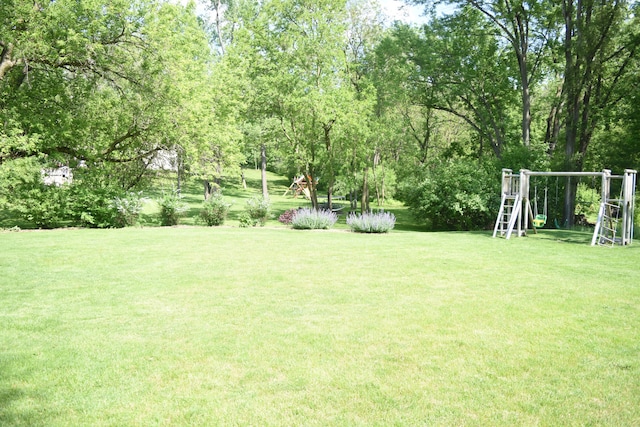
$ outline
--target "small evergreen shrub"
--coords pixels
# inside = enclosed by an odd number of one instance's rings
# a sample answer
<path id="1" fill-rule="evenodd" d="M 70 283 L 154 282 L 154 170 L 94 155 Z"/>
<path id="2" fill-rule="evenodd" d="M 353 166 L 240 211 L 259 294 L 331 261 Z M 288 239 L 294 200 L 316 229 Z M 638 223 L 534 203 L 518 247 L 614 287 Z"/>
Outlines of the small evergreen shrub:
<path id="1" fill-rule="evenodd" d="M 116 210 L 115 219 L 115 225 L 119 227 L 132 226 L 136 224 L 146 199 L 142 197 L 142 192 L 131 192 L 121 197 L 115 197 L 112 202 L 112 206 Z"/>
<path id="2" fill-rule="evenodd" d="M 221 193 L 216 193 L 203 203 L 203 206 L 200 212 L 200 218 L 209 226 L 218 226 L 223 224 L 229 211 L 231 204 L 225 201 Z"/>
<path id="3" fill-rule="evenodd" d="M 289 209 L 283 213 L 279 216 L 278 221 L 282 223 L 287 225 L 291 224 L 295 215 L 298 210 L 299 209 Z"/>
<path id="4" fill-rule="evenodd" d="M 396 219 L 392 213 L 384 212 L 379 212 L 375 213 L 351 214 L 348 216 L 346 221 L 348 226 L 350 227 L 352 231 L 362 233 L 386 233 L 393 229 L 395 225 Z"/>
<path id="5" fill-rule="evenodd" d="M 254 220 L 263 227 L 270 216 L 270 203 L 268 199 L 263 197 L 253 197 L 252 199 L 248 200 L 246 205 L 245 210 L 253 220 Z"/>
<path id="6" fill-rule="evenodd" d="M 161 225 L 166 226 L 173 226 L 178 224 L 179 220 L 188 209 L 188 205 L 182 201 L 181 196 L 175 192 L 165 193 L 159 202 L 160 206 L 160 213 Z"/>
<path id="7" fill-rule="evenodd" d="M 327 229 L 332 227 L 336 223 L 338 218 L 336 213 L 328 210 L 319 210 L 305 208 L 297 210 L 293 218 L 291 224 L 294 229 Z"/>

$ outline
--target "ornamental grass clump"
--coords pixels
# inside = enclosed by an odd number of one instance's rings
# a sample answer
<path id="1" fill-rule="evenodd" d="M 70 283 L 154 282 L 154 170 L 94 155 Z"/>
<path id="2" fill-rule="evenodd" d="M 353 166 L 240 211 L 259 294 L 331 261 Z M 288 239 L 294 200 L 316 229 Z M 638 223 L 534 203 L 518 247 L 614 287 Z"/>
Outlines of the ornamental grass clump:
<path id="1" fill-rule="evenodd" d="M 395 216 L 391 213 L 381 211 L 376 213 L 350 214 L 347 218 L 346 222 L 353 232 L 366 233 L 384 233 L 388 232 L 394 228 L 396 220 Z"/>
<path id="2" fill-rule="evenodd" d="M 336 223 L 338 218 L 336 213 L 328 210 L 317 210 L 308 208 L 298 209 L 292 219 L 291 224 L 294 229 L 329 229 Z"/>

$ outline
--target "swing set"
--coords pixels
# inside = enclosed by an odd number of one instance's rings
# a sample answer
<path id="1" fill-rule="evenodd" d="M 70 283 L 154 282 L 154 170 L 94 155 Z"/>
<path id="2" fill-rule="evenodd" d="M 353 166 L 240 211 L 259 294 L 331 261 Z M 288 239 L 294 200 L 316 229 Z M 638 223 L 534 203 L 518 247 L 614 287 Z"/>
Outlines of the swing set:
<path id="1" fill-rule="evenodd" d="M 534 185 L 533 212 L 534 217 L 531 220 L 534 230 L 545 226 L 549 217 L 548 208 L 549 188 L 548 177 L 545 178 L 543 209 L 541 214 L 538 209 L 538 185 Z M 552 215 L 557 215 L 558 209 L 559 177 L 556 177 L 555 192 L 555 202 L 554 207 L 556 208 L 552 211 Z M 598 192 L 595 189 L 595 177 L 591 176 L 593 180 L 590 189 L 593 196 L 589 203 L 590 206 L 595 203 L 595 194 Z M 553 225 L 558 229 L 564 228 L 556 216 L 553 220 Z M 581 222 L 583 224 L 588 224 L 584 215 L 579 215 L 583 218 Z M 569 175 L 567 185 L 571 186 L 571 178 Z"/>
<path id="2" fill-rule="evenodd" d="M 538 201 L 537 186 L 534 186 L 533 208 L 530 198 L 530 185 L 531 177 L 586 177 L 601 178 L 601 198 L 597 221 L 595 225 L 591 245 L 619 244 L 628 245 L 632 243 L 633 237 L 636 178 L 637 171 L 629 169 L 625 170 L 623 175 L 612 175 L 610 170 L 605 169 L 601 172 L 540 172 L 523 169 L 519 174 L 514 174 L 511 169 L 502 169 L 502 193 L 500 210 L 494 227 L 493 238 L 499 235 L 509 239 L 515 230 L 517 236 L 525 236 L 527 231 L 531 227 L 536 234 L 538 229 L 546 225 L 548 218 L 548 187 L 544 191 L 544 201 L 542 213 L 538 211 Z M 612 180 L 621 180 L 620 194 L 618 198 L 611 198 L 611 186 Z"/>

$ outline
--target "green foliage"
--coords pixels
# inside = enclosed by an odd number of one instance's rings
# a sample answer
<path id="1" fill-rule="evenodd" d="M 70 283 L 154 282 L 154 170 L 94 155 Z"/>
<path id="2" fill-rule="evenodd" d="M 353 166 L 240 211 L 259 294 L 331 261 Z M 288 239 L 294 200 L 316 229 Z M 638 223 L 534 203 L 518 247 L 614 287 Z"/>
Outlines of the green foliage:
<path id="1" fill-rule="evenodd" d="M 116 211 L 115 220 L 115 225 L 119 227 L 132 226 L 136 224 L 145 202 L 146 198 L 142 197 L 142 192 L 130 192 L 125 195 L 120 197 L 115 197 L 111 203 Z"/>
<path id="2" fill-rule="evenodd" d="M 218 226 L 223 224 L 229 211 L 231 204 L 225 201 L 221 193 L 218 192 L 214 194 L 207 200 L 203 204 L 202 210 L 200 212 L 200 218 L 209 226 Z"/>
<path id="3" fill-rule="evenodd" d="M 367 233 L 386 233 L 394 228 L 396 220 L 395 216 L 391 213 L 380 211 L 382 212 L 357 214 L 351 214 L 348 216 L 346 222 L 353 232 Z"/>
<path id="4" fill-rule="evenodd" d="M 294 229 L 330 229 L 337 221 L 337 214 L 329 210 L 317 210 L 308 208 L 304 208 L 296 211 L 296 212 L 291 221 L 291 224 Z"/>
<path id="5" fill-rule="evenodd" d="M 124 213 L 119 214 L 115 199 L 128 199 L 134 197 L 123 190 L 122 183 L 110 177 L 111 173 L 117 173 L 118 169 L 114 170 L 104 167 L 93 166 L 85 168 L 78 168 L 74 170 L 74 180 L 70 187 L 69 202 L 69 219 L 72 224 L 92 228 L 101 228 L 122 227 L 127 225 Z M 132 204 L 133 200 L 122 203 Z M 121 172 L 120 177 L 125 174 Z M 135 210 L 132 205 L 131 210 Z"/>
<path id="6" fill-rule="evenodd" d="M 180 217 L 181 217 L 188 211 L 188 205 L 184 203 L 181 196 L 175 191 L 172 192 L 164 193 L 162 198 L 158 202 L 160 206 L 160 215 L 161 225 L 166 226 L 171 226 L 178 225 Z"/>
<path id="7" fill-rule="evenodd" d="M 256 226 L 258 222 L 254 219 L 251 216 L 247 211 L 246 211 L 239 213 L 238 219 L 239 223 L 239 227 L 243 228 L 247 228 Z"/>
<path id="8" fill-rule="evenodd" d="M 15 213 L 19 217 L 34 224 L 37 228 L 54 228 L 63 224 L 68 214 L 67 203 L 70 193 L 68 185 L 59 186 L 51 185 L 45 185 L 42 178 L 42 167 L 41 162 L 34 158 L 27 158 L 6 162 L 0 165 L 0 209 L 4 208 Z"/>
<path id="9" fill-rule="evenodd" d="M 419 220 L 429 223 L 434 230 L 462 230 L 485 229 L 492 224 L 499 206 L 499 180 L 496 173 L 485 165 L 467 161 L 460 160 L 440 165 L 427 171 L 423 179 L 405 189 L 406 202 Z"/>
<path id="10" fill-rule="evenodd" d="M 251 219 L 255 221 L 255 223 L 264 226 L 266 222 L 271 216 L 270 209 L 270 203 L 269 199 L 262 197 L 253 197 L 246 202 L 245 209 Z"/>
<path id="11" fill-rule="evenodd" d="M 100 186 L 92 187 L 79 184 L 80 185 L 73 185 L 70 190 L 69 208 L 70 220 L 75 224 L 91 228 L 108 228 L 116 226 L 118 214 L 114 201 L 118 193 L 115 189 L 108 186 L 104 187 Z"/>

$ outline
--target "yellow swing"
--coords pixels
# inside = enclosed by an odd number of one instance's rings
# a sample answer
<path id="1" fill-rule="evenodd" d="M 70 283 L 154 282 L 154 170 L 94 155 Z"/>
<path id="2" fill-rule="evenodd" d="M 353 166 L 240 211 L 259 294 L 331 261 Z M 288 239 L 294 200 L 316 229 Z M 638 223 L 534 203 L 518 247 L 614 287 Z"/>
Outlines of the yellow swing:
<path id="1" fill-rule="evenodd" d="M 546 223 L 547 219 L 547 197 L 548 189 L 545 187 L 544 205 L 543 214 L 538 214 L 537 197 L 537 185 L 534 189 L 534 202 L 535 216 L 532 223 L 535 228 L 539 228 L 543 227 Z"/>

